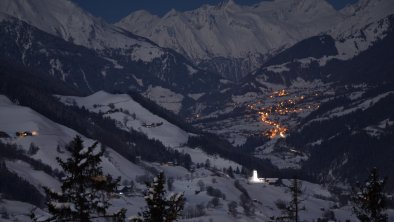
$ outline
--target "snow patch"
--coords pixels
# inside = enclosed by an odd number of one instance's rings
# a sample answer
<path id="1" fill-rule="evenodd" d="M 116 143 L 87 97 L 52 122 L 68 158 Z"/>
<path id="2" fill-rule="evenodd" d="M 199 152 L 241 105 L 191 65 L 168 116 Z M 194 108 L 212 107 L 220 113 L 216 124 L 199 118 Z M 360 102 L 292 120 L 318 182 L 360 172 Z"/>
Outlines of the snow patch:
<path id="1" fill-rule="evenodd" d="M 106 58 L 106 60 L 111 62 L 112 63 L 114 68 L 117 69 L 123 69 L 124 67 L 118 63 L 119 62 L 115 60 L 110 58 L 104 57 L 105 60 Z"/>
<path id="2" fill-rule="evenodd" d="M 184 98 L 183 95 L 174 92 L 169 89 L 161 87 L 162 86 L 149 86 L 149 88 L 144 92 L 144 96 L 154 101 L 158 104 L 169 110 L 174 112 L 175 113 L 179 113 L 182 107 L 182 102 Z"/>
<path id="3" fill-rule="evenodd" d="M 277 65 L 269 66 L 265 69 L 268 71 L 270 71 L 276 73 L 281 73 L 290 71 L 290 70 L 287 66 L 286 68 L 286 64 L 281 64 L 283 65 Z"/>
<path id="4" fill-rule="evenodd" d="M 187 69 L 188 69 L 189 75 L 193 75 L 197 73 L 198 71 L 198 70 L 189 65 L 186 65 Z"/>
<path id="5" fill-rule="evenodd" d="M 206 94 L 207 93 L 196 93 L 194 94 L 188 94 L 188 96 L 195 100 L 197 100 Z"/>
<path id="6" fill-rule="evenodd" d="M 143 47 L 140 45 L 136 45 L 135 47 L 134 45 L 133 51 L 131 55 L 131 59 L 134 61 L 141 61 L 147 63 L 149 63 L 153 61 L 154 59 L 159 58 L 164 55 L 164 54 L 163 50 L 157 47 L 151 46 L 147 46 Z"/>

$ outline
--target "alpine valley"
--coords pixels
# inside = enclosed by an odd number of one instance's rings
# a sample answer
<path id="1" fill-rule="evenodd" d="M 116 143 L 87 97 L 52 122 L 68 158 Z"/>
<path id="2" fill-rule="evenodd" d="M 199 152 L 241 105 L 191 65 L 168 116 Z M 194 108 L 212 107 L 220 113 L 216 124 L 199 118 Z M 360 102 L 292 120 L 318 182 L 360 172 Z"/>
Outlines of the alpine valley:
<path id="1" fill-rule="evenodd" d="M 187 200 L 179 221 L 275 221 L 283 213 L 278 205 L 291 199 L 288 189 L 295 175 L 303 182 L 302 203 L 305 210 L 300 212 L 300 221 L 358 221 L 352 210 L 349 195 L 354 184 L 367 178 L 369 170 L 376 167 L 383 176 L 388 176 L 386 187 L 389 222 L 394 219 L 394 0 L 360 0 L 338 11 L 325 0 L 280 0 L 266 1 L 253 5 L 240 5 L 232 0 L 183 12 L 172 10 L 160 17 L 143 10 L 134 12 L 112 25 L 92 15 L 70 0 L 0 0 L 0 221 L 29 221 L 32 213 L 48 219 L 43 186 L 59 191 L 65 173 L 55 158 L 66 159 L 70 157 L 69 143 L 78 134 L 87 147 L 97 141 L 104 151 L 101 164 L 104 173 L 121 179 L 118 191 L 111 200 L 111 210 L 125 208 L 127 218 L 137 214 L 144 205 L 144 186 L 162 170 L 169 181 L 165 187 L 170 191 L 184 194 Z M 263 184 L 249 182 L 253 170 L 266 179 Z M 235 201 L 235 215 L 228 210 Z"/>

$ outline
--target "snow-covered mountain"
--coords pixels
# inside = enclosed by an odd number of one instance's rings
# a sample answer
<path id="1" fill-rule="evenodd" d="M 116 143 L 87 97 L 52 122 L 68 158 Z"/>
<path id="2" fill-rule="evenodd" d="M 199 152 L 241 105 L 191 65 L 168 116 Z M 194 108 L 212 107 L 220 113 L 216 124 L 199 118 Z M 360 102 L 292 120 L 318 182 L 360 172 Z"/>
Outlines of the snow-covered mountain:
<path id="1" fill-rule="evenodd" d="M 366 25 L 375 22 L 384 18 L 394 13 L 394 4 L 392 1 L 384 0 L 375 0 L 377 1 L 369 0 L 360 0 L 356 3 L 348 6 L 344 8 L 340 11 L 346 18 L 346 19 L 335 27 L 332 31 L 333 33 L 337 33 L 352 32 L 361 29 Z"/>
<path id="2" fill-rule="evenodd" d="M 206 5 L 193 11 L 179 12 L 172 10 L 161 18 L 144 11 L 138 11 L 121 20 L 117 25 L 138 34 L 149 38 L 161 45 L 172 48 L 187 54 L 189 58 L 200 60 L 215 57 L 224 57 L 243 58 L 252 53 L 264 54 L 270 51 L 279 49 L 284 46 L 288 46 L 302 39 L 326 30 L 340 20 L 340 14 L 324 1 L 315 0 L 293 1 L 265 1 L 253 6 L 241 6 L 230 0 L 216 6 Z"/>
<path id="3" fill-rule="evenodd" d="M 363 0 L 340 11 L 336 11 L 326 0 L 286 0 L 264 1 L 252 6 L 245 6 L 237 5 L 234 1 L 230 0 L 216 6 L 206 5 L 192 11 L 180 12 L 173 10 L 160 18 L 145 11 L 134 12 L 117 23 L 118 26 L 148 38 L 162 46 L 171 48 L 185 55 L 202 68 L 214 70 L 231 79 L 239 79 L 260 66 L 269 58 L 303 39 L 324 33 L 328 33 L 334 37 L 344 36 L 348 33 L 358 30 L 368 24 L 381 19 L 394 12 L 393 2 L 389 0 L 372 1 Z"/>
<path id="4" fill-rule="evenodd" d="M 108 48 L 121 48 L 125 49 L 137 44 L 144 48 L 150 49 L 154 51 L 151 57 L 155 55 L 159 56 L 163 53 L 160 49 L 150 42 L 132 35 L 104 22 L 104 21 L 91 15 L 77 6 L 69 0 L 61 0 L 57 1 L 45 0 L 34 1 L 26 0 L 5 0 L 0 2 L 0 12 L 19 19 L 48 33 L 62 38 L 67 41 L 90 48 L 98 49 L 102 50 Z"/>
<path id="5" fill-rule="evenodd" d="M 21 64 L 40 73 L 59 79 L 83 92 L 91 93 L 103 89 L 110 91 L 116 90 L 121 91 L 134 90 L 142 92 L 153 100 L 168 104 L 172 103 L 174 94 L 178 99 L 176 108 L 166 107 L 178 113 L 183 104 L 194 100 L 188 94 L 207 93 L 212 90 L 220 88 L 220 75 L 199 69 L 181 55 L 172 50 L 159 47 L 151 41 L 114 26 L 92 16 L 67 0 L 51 1 L 44 0 L 34 1 L 26 1 L 22 0 L 12 1 L 7 0 L 0 3 L 0 28 L 1 47 L 3 51 L 1 58 Z M 164 91 L 169 93 L 162 95 Z"/>
<path id="6" fill-rule="evenodd" d="M 358 29 L 354 29 L 350 32 L 346 31 L 333 37 L 327 34 L 309 38 L 301 41 L 268 60 L 264 65 L 253 74 L 259 80 L 289 85 L 293 84 L 291 82 L 299 78 L 306 80 L 321 80 L 328 82 L 344 81 L 348 83 L 372 82 L 377 83 L 380 81 L 388 81 L 392 79 L 390 72 L 392 69 L 392 53 L 390 49 L 392 46 L 392 40 L 394 36 L 394 16 L 393 14 L 368 24 Z"/>
<path id="7" fill-rule="evenodd" d="M 1 12 L 0 20 L 9 20 L 9 16 L 25 22 L 45 32 L 63 39 L 71 43 L 93 49 L 98 50 L 102 52 L 116 49 L 129 56 L 129 60 L 148 62 L 152 62 L 155 58 L 161 58 L 166 55 L 166 51 L 159 47 L 149 40 L 134 35 L 121 29 L 109 24 L 98 18 L 94 17 L 68 0 L 51 1 L 47 0 L 32 1 L 26 0 L 6 0 L 0 2 L 0 14 Z"/>
<path id="8" fill-rule="evenodd" d="M 161 18 L 144 11 L 138 11 L 131 14 L 117 23 L 118 26 L 137 34 L 147 37 L 162 46 L 172 48 L 185 55 L 197 64 L 216 58 L 227 58 L 235 61 L 240 59 L 248 61 L 247 67 L 243 72 L 242 76 L 257 67 L 264 61 L 264 57 L 274 52 L 290 46 L 300 40 L 321 33 L 343 20 L 343 15 L 326 2 L 321 0 L 306 0 L 300 1 L 290 0 L 263 1 L 259 4 L 251 6 L 241 6 L 230 0 L 216 6 L 206 5 L 193 11 L 179 12 L 172 10 Z M 222 71 L 232 71 L 221 68 Z"/>

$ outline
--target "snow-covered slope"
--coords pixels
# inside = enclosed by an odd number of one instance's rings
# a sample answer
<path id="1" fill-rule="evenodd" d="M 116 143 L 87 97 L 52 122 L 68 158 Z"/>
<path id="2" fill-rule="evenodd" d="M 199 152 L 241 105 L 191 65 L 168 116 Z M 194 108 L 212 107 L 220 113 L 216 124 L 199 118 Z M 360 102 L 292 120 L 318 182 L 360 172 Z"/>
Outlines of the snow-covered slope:
<path id="1" fill-rule="evenodd" d="M 101 112 L 117 121 L 119 126 L 126 130 L 132 129 L 143 132 L 145 134 L 150 138 L 156 139 L 162 142 L 165 146 L 172 147 L 177 147 L 186 143 L 188 139 L 188 135 L 185 131 L 163 119 L 158 116 L 153 114 L 148 110 L 143 107 L 126 94 L 110 94 L 103 91 L 100 91 L 87 97 L 73 97 L 71 96 L 61 97 L 63 102 L 71 105 L 75 102 L 77 104 L 95 112 Z M 118 109 L 118 112 L 113 110 Z"/>
<path id="2" fill-rule="evenodd" d="M 357 3 L 349 6 L 340 11 L 347 18 L 342 22 L 333 28 L 327 33 L 334 37 L 337 41 L 336 44 L 340 60 L 341 59 L 349 59 L 363 51 L 367 50 L 376 41 L 384 38 L 388 27 L 391 23 L 387 17 L 394 14 L 394 2 L 389 0 L 361 0 Z"/>
<path id="3" fill-rule="evenodd" d="M 61 169 L 56 160 L 56 157 L 64 158 L 68 157 L 68 152 L 64 146 L 72 140 L 75 136 L 80 134 L 72 129 L 56 123 L 50 120 L 44 116 L 27 107 L 24 107 L 13 104 L 7 97 L 0 95 L 0 122 L 1 130 L 12 136 L 10 139 L 6 139 L 5 142 L 14 143 L 21 146 L 24 150 L 28 150 L 31 142 L 40 148 L 37 153 L 30 157 L 39 160 L 55 169 Z M 136 175 L 144 174 L 141 169 L 120 155 L 116 152 L 109 148 L 108 151 L 108 156 L 103 159 L 102 166 L 105 172 L 110 174 L 116 177 L 120 176 L 125 179 L 134 179 Z M 19 162 L 14 163 L 10 162 L 7 166 L 38 187 L 41 185 L 56 187 L 60 184 L 48 176 L 31 169 L 27 164 Z M 14 134 L 20 131 L 38 132 L 36 136 L 18 137 Z M 94 141 L 81 135 L 85 142 L 85 146 L 92 145 Z"/>
<path id="4" fill-rule="evenodd" d="M 144 133 L 149 138 L 158 140 L 165 146 L 190 155 L 194 163 L 204 163 L 208 160 L 213 164 L 211 165 L 220 168 L 227 168 L 230 166 L 235 169 L 235 168 L 240 167 L 240 165 L 232 161 L 213 155 L 209 155 L 197 148 L 193 149 L 184 145 L 187 143 L 188 139 L 191 134 L 183 130 L 177 126 L 154 114 L 135 101 L 128 94 L 110 94 L 104 91 L 100 91 L 86 97 L 64 96 L 58 96 L 62 102 L 68 105 L 77 105 L 81 107 L 83 106 L 89 110 L 98 113 L 102 113 L 104 117 L 108 117 L 116 121 L 118 127 L 127 131 L 131 129 Z"/>

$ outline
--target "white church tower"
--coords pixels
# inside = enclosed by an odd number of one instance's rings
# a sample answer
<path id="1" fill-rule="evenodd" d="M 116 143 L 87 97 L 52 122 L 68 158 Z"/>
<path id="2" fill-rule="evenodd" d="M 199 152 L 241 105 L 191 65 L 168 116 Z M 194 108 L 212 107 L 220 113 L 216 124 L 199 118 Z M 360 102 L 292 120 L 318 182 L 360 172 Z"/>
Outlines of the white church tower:
<path id="1" fill-rule="evenodd" d="M 253 172 L 252 176 L 249 181 L 249 182 L 254 183 L 264 183 L 265 181 L 265 179 L 263 178 L 258 178 L 258 175 L 257 170 L 253 170 Z"/>

